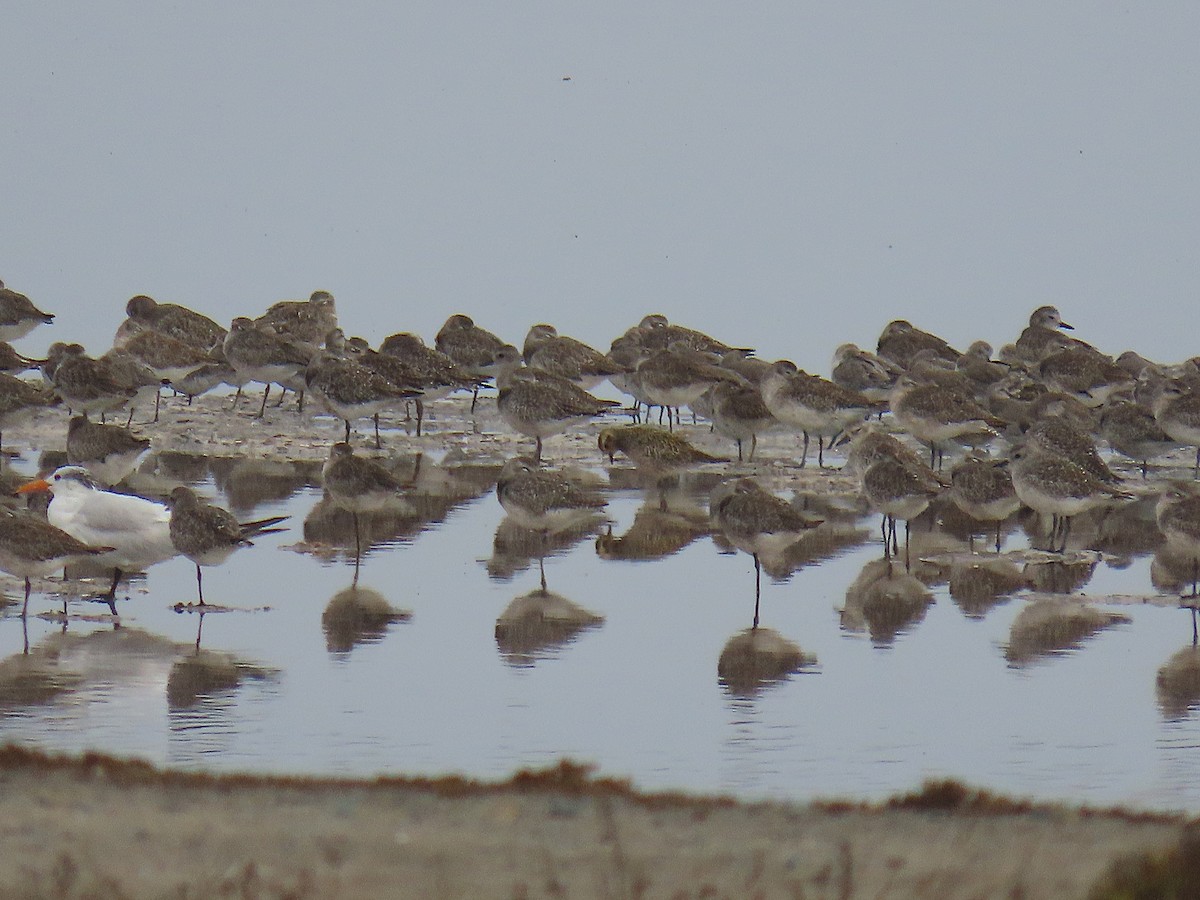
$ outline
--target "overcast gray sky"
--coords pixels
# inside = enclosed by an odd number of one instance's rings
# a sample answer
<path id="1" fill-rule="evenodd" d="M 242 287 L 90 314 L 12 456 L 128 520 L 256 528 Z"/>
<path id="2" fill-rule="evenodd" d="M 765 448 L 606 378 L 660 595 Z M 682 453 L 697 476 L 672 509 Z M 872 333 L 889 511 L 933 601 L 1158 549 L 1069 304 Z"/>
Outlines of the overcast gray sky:
<path id="1" fill-rule="evenodd" d="M 872 347 L 885 322 L 903 316 L 962 345 L 979 336 L 999 344 L 1016 336 L 1034 306 L 1054 302 L 1085 339 L 1171 361 L 1200 353 L 1193 323 L 1199 281 L 1200 5 L 1193 3 L 570 3 L 448 4 L 440 1 L 378 4 L 9 4 L 5 13 L 0 156 L 0 278 L 60 317 L 19 344 L 31 353 L 55 339 L 76 339 L 101 352 L 135 292 L 191 305 L 222 321 L 322 287 L 335 293 L 346 330 L 375 340 L 400 329 L 431 336 L 450 313 L 463 311 L 515 342 L 538 320 L 600 346 L 651 310 L 827 374 L 831 350 L 846 339 Z"/>

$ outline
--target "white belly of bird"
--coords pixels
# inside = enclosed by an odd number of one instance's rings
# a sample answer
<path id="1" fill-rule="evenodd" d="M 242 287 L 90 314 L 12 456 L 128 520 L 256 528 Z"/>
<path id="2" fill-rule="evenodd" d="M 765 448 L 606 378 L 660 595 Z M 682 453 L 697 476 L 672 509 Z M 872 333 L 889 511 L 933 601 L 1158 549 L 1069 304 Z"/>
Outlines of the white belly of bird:
<path id="1" fill-rule="evenodd" d="M 130 571 L 139 571 L 177 555 L 169 533 L 170 512 L 165 506 L 142 498 L 99 492 L 56 494 L 49 507 L 47 515 L 49 522 L 86 544 L 98 547 L 113 547 L 112 551 L 92 557 L 97 563 Z"/>

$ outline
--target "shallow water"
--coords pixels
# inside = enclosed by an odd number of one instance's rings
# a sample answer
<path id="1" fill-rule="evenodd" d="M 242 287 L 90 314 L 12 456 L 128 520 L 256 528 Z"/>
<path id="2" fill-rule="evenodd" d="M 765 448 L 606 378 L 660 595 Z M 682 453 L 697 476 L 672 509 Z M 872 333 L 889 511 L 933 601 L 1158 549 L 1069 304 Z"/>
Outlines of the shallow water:
<path id="1" fill-rule="evenodd" d="M 363 522 L 364 553 L 355 594 L 352 521 L 322 501 L 318 465 L 160 457 L 160 475 L 188 480 L 245 519 L 288 513 L 290 527 L 204 573 L 205 599 L 232 611 L 176 612 L 173 605 L 196 599 L 195 566 L 181 557 L 160 565 L 119 593 L 120 630 L 102 605 L 74 599 L 64 628 L 61 596 L 35 593 L 24 628 L 17 601 L 0 617 L 0 738 L 54 750 L 126 753 L 178 768 L 341 775 L 460 773 L 489 778 L 571 756 L 643 787 L 727 793 L 749 798 L 882 797 L 943 775 L 1026 797 L 1200 811 L 1200 658 L 1192 648 L 1192 620 L 1152 583 L 1152 520 L 1143 504 L 1077 524 L 1076 535 L 1107 552 L 1095 566 L 1080 554 L 1073 569 L 1021 552 L 1030 542 L 1016 521 L 1006 524 L 1005 557 L 975 556 L 995 572 L 973 570 L 954 516 L 913 526 L 914 561 L 913 576 L 899 562 L 887 578 L 875 516 L 841 502 L 782 565 L 762 577 L 759 627 L 752 639 L 806 654 L 777 672 L 730 669 L 755 613 L 754 560 L 708 533 L 703 514 L 715 476 L 693 475 L 665 514 L 617 467 L 603 522 L 547 544 L 544 569 L 551 596 L 539 595 L 538 542 L 506 521 L 494 494 L 495 463 L 444 466 L 422 459 L 417 493 L 396 511 Z M 1119 596 L 1087 607 L 1114 618 L 1072 627 L 1043 591 L 1052 589 Z M 399 612 L 392 622 L 363 615 L 362 604 L 383 600 Z M 509 622 L 516 598 L 544 618 Z M 40 462 L 29 452 L 14 465 L 32 472 Z M 1039 609 L 1048 617 L 1027 628 L 1024 623 Z"/>

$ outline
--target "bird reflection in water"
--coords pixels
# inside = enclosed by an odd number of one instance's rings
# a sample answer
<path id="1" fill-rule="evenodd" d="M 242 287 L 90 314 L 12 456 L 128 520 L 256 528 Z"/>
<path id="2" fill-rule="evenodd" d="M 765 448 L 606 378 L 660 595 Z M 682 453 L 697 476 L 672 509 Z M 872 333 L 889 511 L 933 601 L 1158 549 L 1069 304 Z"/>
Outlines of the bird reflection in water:
<path id="1" fill-rule="evenodd" d="M 322 616 L 322 628 L 325 636 L 327 651 L 332 654 L 347 654 L 357 646 L 381 641 L 393 623 L 410 621 L 412 615 L 410 611 L 398 609 L 390 604 L 380 592 L 354 583 L 334 595 L 326 606 Z"/>
<path id="2" fill-rule="evenodd" d="M 982 618 L 995 607 L 1009 600 L 1012 594 L 1031 587 L 1030 579 L 1024 568 L 1012 559 L 1004 556 L 985 556 L 973 554 L 968 556 L 954 555 L 949 562 L 949 595 L 968 618 Z"/>
<path id="3" fill-rule="evenodd" d="M 166 693 L 169 707 L 173 709 L 189 708 L 208 698 L 233 692 L 246 680 L 267 680 L 276 677 L 277 671 L 244 661 L 229 653 L 201 648 L 202 633 L 206 610 L 200 609 L 197 616 L 197 631 L 193 647 L 174 662 L 167 677 Z M 212 609 L 207 611 L 218 615 L 225 610 Z"/>
<path id="4" fill-rule="evenodd" d="M 1159 669 L 1156 676 L 1156 693 L 1159 707 L 1164 718 L 1170 721 L 1180 721 L 1200 708 L 1200 645 L 1194 640 L 1192 644 L 1173 654 Z"/>
<path id="5" fill-rule="evenodd" d="M 647 492 L 643 503 L 636 512 L 633 522 L 624 534 L 614 534 L 611 526 L 595 540 L 595 548 L 598 556 L 605 560 L 649 561 L 662 559 L 677 553 L 700 537 L 710 533 L 711 527 L 708 514 L 701 508 L 689 502 L 680 494 L 667 504 L 667 509 L 661 509 L 658 494 Z"/>
<path id="6" fill-rule="evenodd" d="M 1114 625 L 1130 623 L 1130 618 L 1120 613 L 1099 609 L 1081 602 L 1077 598 L 1062 596 L 1046 596 L 1031 601 L 1015 618 L 1011 626 L 1009 641 L 1003 653 L 1010 667 L 1019 667 L 1078 648 L 1090 637 Z"/>
<path id="7" fill-rule="evenodd" d="M 923 619 L 928 608 L 935 600 L 926 582 L 912 572 L 903 571 L 889 560 L 876 559 L 867 563 L 853 583 L 847 588 L 844 605 L 840 613 L 841 627 L 848 632 L 868 632 L 873 644 L 878 647 L 890 646 L 898 636 L 915 628 Z"/>
<path id="8" fill-rule="evenodd" d="M 212 458 L 210 464 L 214 483 L 227 497 L 231 511 L 240 516 L 248 516 L 261 506 L 282 503 L 307 486 L 320 483 L 320 464 L 311 462 L 243 458 Z"/>
<path id="9" fill-rule="evenodd" d="M 590 611 L 562 596 L 549 590 L 544 586 L 513 599 L 497 619 L 495 626 L 495 638 L 499 652 L 507 664 L 518 667 L 529 667 L 538 660 L 556 655 L 559 650 L 575 640 L 582 632 L 599 627 L 604 621 L 604 617 Z"/>

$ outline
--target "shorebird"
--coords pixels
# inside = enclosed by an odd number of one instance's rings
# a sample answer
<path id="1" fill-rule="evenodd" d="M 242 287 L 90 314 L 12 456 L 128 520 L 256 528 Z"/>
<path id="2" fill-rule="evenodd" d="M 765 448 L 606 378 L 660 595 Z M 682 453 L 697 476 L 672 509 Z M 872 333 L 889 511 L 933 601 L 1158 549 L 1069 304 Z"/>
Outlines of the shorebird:
<path id="1" fill-rule="evenodd" d="M 4 372 L 0 372 L 0 435 L 12 426 L 22 421 L 37 410 L 56 405 L 60 402 L 58 397 L 49 391 L 40 389 L 28 382 Z"/>
<path id="2" fill-rule="evenodd" d="M 329 456 L 321 468 L 324 488 L 335 503 L 352 514 L 356 543 L 355 576 L 356 580 L 361 552 L 360 514 L 380 511 L 397 501 L 402 490 L 410 486 L 399 480 L 384 466 L 372 459 L 355 455 L 349 442 L 339 442 L 332 445 Z"/>
<path id="3" fill-rule="evenodd" d="M 1102 482 L 1113 485 L 1120 484 L 1121 479 L 1112 472 L 1100 456 L 1091 436 L 1060 418 L 1050 417 L 1035 422 L 1025 431 L 1023 443 L 1037 452 L 1060 456 L 1069 460 Z"/>
<path id="4" fill-rule="evenodd" d="M 0 341 L 13 341 L 23 337 L 33 330 L 38 324 L 51 324 L 56 316 L 41 311 L 25 295 L 9 289 L 0 280 Z"/>
<path id="5" fill-rule="evenodd" d="M 714 493 L 710 506 L 710 516 L 734 546 L 752 555 L 755 566 L 755 611 L 753 625 L 758 627 L 761 574 L 760 557 L 779 559 L 807 532 L 821 524 L 821 520 L 809 518 L 781 498 L 767 491 L 751 478 L 741 478 L 730 484 L 722 484 Z"/>
<path id="6" fill-rule="evenodd" d="M 596 518 L 607 502 L 596 492 L 585 488 L 559 473 L 538 468 L 535 463 L 520 456 L 507 460 L 497 480 L 496 497 L 508 516 L 519 526 L 537 532 L 543 541 L 550 534 L 572 529 Z M 546 589 L 543 559 L 544 552 L 538 552 L 542 591 Z"/>
<path id="7" fill-rule="evenodd" d="M 995 522 L 995 550 L 1000 553 L 1000 532 L 1002 522 L 1018 511 L 1021 503 L 1016 493 L 1008 467 L 994 460 L 969 458 L 961 461 L 952 469 L 949 495 L 952 500 L 965 514 L 979 522 Z M 974 533 L 970 537 L 973 546 Z"/>
<path id="8" fill-rule="evenodd" d="M 1079 348 L 1065 348 L 1043 357 L 1037 367 L 1037 374 L 1048 388 L 1076 397 L 1087 406 L 1094 408 L 1102 405 L 1114 391 L 1133 386 L 1135 379 L 1128 371 L 1094 350 Z"/>
<path id="9" fill-rule="evenodd" d="M 435 348 L 450 358 L 453 362 L 473 375 L 483 378 L 491 378 L 496 372 L 496 353 L 507 344 L 494 334 L 476 325 L 469 316 L 462 314 L 451 315 L 436 335 Z M 478 394 L 477 386 L 472 397 L 471 412 L 475 410 Z"/>
<path id="10" fill-rule="evenodd" d="M 891 387 L 900 373 L 899 367 L 887 360 L 863 350 L 853 343 L 844 343 L 836 349 L 833 357 L 831 373 L 831 381 L 839 386 L 862 394 L 873 400 L 885 400 Z"/>
<path id="11" fill-rule="evenodd" d="M 753 354 L 752 348 L 735 348 L 702 332 L 683 326 L 670 323 L 665 315 L 657 313 L 644 316 L 636 327 L 641 333 L 643 342 L 660 349 L 681 343 L 690 349 L 721 356 L 731 351 L 735 351 L 744 355 Z"/>
<path id="12" fill-rule="evenodd" d="M 678 342 L 666 349 L 653 352 L 637 366 L 636 377 L 641 392 L 651 404 L 670 410 L 685 406 L 692 407 L 715 382 L 727 382 L 742 385 L 749 384 L 746 380 L 731 370 L 719 366 L 711 355 Z M 673 420 L 668 417 L 668 427 L 673 429 Z"/>
<path id="13" fill-rule="evenodd" d="M 1070 460 L 1058 456 L 1035 452 L 1032 448 L 1022 446 L 1015 449 L 1011 456 L 1011 476 L 1016 493 L 1023 504 L 1042 515 L 1050 515 L 1052 522 L 1050 537 L 1051 552 L 1064 552 L 1069 534 L 1071 518 L 1079 513 L 1105 504 L 1114 499 L 1131 499 L 1131 495 L 1099 480 Z M 1055 539 L 1061 533 L 1061 539 L 1058 550 L 1054 551 Z"/>
<path id="14" fill-rule="evenodd" d="M 184 306 L 171 303 L 159 303 L 146 295 L 136 295 L 126 303 L 126 315 L 136 328 L 161 333 L 196 348 L 206 351 L 223 343 L 227 330 L 213 320 Z"/>
<path id="15" fill-rule="evenodd" d="M 1047 305 L 1038 308 L 1031 313 L 1028 324 L 1012 347 L 1015 358 L 1028 365 L 1035 365 L 1051 353 L 1069 347 L 1094 349 L 1084 342 L 1062 335 L 1061 330 L 1074 330 L 1072 326 L 1063 321 L 1059 312 L 1054 306 Z"/>
<path id="16" fill-rule="evenodd" d="M 239 317 L 234 319 L 223 343 L 223 352 L 226 360 L 235 370 L 237 379 L 262 383 L 266 386 L 258 417 L 263 417 L 271 384 L 278 384 L 282 387 L 302 391 L 304 387 L 304 374 L 312 357 L 312 352 L 274 333 L 258 328 L 249 318 Z"/>
<path id="17" fill-rule="evenodd" d="M 104 414 L 121 408 L 131 401 L 137 393 L 137 389 L 117 379 L 108 364 L 88 356 L 82 345 L 54 342 L 48 350 L 43 372 L 68 407 L 75 412 Z"/>
<path id="18" fill-rule="evenodd" d="M 132 472 L 150 447 L 150 439 L 135 436 L 127 427 L 90 422 L 86 415 L 79 414 L 69 420 L 66 444 L 67 464 L 86 468 L 96 481 L 108 485 L 118 484 Z"/>
<path id="19" fill-rule="evenodd" d="M 1165 385 L 1154 407 L 1154 416 L 1163 431 L 1179 443 L 1197 447 L 1194 475 L 1200 477 L 1200 394 L 1190 392 L 1185 386 L 1178 382 Z"/>
<path id="20" fill-rule="evenodd" d="M 310 352 L 316 349 L 329 331 L 338 326 L 335 299 L 329 291 L 317 290 L 312 293 L 308 301 L 281 301 L 274 304 L 261 316 L 254 320 L 254 325 L 259 328 L 268 328 L 270 332 L 293 343 L 304 345 Z"/>
<path id="21" fill-rule="evenodd" d="M 190 487 L 178 486 L 172 490 L 167 503 L 170 509 L 168 529 L 171 541 L 177 551 L 196 564 L 198 606 L 206 605 L 203 597 L 201 566 L 222 565 L 237 548 L 252 546 L 251 537 L 280 532 L 286 529 L 272 527 L 286 520 L 289 516 L 276 516 L 241 524 L 228 510 L 202 501 Z"/>
<path id="22" fill-rule="evenodd" d="M 566 378 L 585 390 L 591 390 L 608 378 L 626 371 L 611 359 L 597 350 L 573 338 L 559 335 L 554 326 L 547 324 L 534 324 L 527 333 L 522 351 L 522 358 L 530 369 Z"/>
<path id="23" fill-rule="evenodd" d="M 0 569 L 24 580 L 24 603 L 22 617 L 26 615 L 31 589 L 31 577 L 43 578 L 71 563 L 107 552 L 112 548 L 90 546 L 51 524 L 37 514 L 0 507 Z"/>
<path id="24" fill-rule="evenodd" d="M 335 327 L 326 338 L 327 349 L 318 354 L 309 365 L 304 375 L 306 388 L 329 413 L 343 420 L 345 424 L 345 441 L 350 442 L 351 420 L 363 417 L 374 417 L 376 449 L 381 448 L 378 414 L 385 409 L 421 395 L 419 390 L 397 384 L 378 371 L 353 359 L 338 354 L 345 352 L 345 342 L 340 330 Z"/>
<path id="25" fill-rule="evenodd" d="M 940 337 L 916 328 L 906 320 L 894 320 L 885 327 L 877 343 L 877 354 L 904 369 L 908 368 L 913 357 L 922 350 L 931 350 L 939 357 L 953 363 L 962 355 Z"/>
<path id="26" fill-rule="evenodd" d="M 1192 588 L 1191 594 L 1187 596 L 1193 619 L 1193 641 L 1197 636 L 1197 583 L 1200 578 L 1200 498 L 1188 484 L 1174 484 L 1161 496 L 1156 507 L 1156 521 L 1159 529 L 1166 539 L 1169 548 L 1184 557 L 1190 559 Z"/>
<path id="27" fill-rule="evenodd" d="M 946 445 L 952 441 L 973 446 L 989 442 L 1007 423 L 993 415 L 973 400 L 937 384 L 920 384 L 907 374 L 898 380 L 892 392 L 891 407 L 894 418 L 903 429 L 930 447 L 930 465 L 943 459 Z"/>
<path id="28" fill-rule="evenodd" d="M 614 462 L 616 453 L 622 452 L 632 461 L 638 470 L 656 480 L 659 490 L 659 506 L 662 511 L 667 509 L 666 484 L 672 477 L 686 469 L 709 463 L 728 462 L 728 458 L 713 456 L 695 447 L 684 438 L 659 427 L 641 424 L 609 427 L 602 430 L 598 437 L 598 448 Z"/>
<path id="29" fill-rule="evenodd" d="M 1140 464 L 1143 480 L 1147 477 L 1149 460 L 1165 455 L 1180 446 L 1179 442 L 1174 440 L 1164 431 L 1150 412 L 1133 402 L 1119 398 L 1106 404 L 1100 415 L 1100 433 L 1112 449 Z"/>
<path id="30" fill-rule="evenodd" d="M 885 560 L 899 553 L 896 532 L 896 518 L 904 519 L 906 526 L 905 565 L 910 570 L 910 542 L 911 520 L 921 514 L 941 491 L 943 486 L 930 468 L 922 462 L 919 466 L 910 464 L 897 457 L 882 453 L 863 472 L 861 478 L 863 492 L 870 505 L 883 516 L 882 530 Z"/>
<path id="31" fill-rule="evenodd" d="M 123 573 L 142 570 L 178 555 L 169 534 L 170 511 L 164 504 L 138 496 L 117 493 L 101 489 L 87 470 L 77 466 L 63 466 L 46 478 L 32 481 L 18 488 L 18 493 L 49 491 L 52 497 L 46 514 L 49 522 L 87 545 L 112 548 L 93 557 L 98 564 L 113 567 L 114 574 L 107 598 L 111 608 Z"/>
<path id="32" fill-rule="evenodd" d="M 41 366 L 42 361 L 29 358 L 19 353 L 7 342 L 0 342 L 0 372 L 16 374 Z"/>
<path id="33" fill-rule="evenodd" d="M 516 369 L 497 376 L 498 397 L 497 409 L 502 419 L 515 431 L 536 439 L 535 461 L 540 461 L 544 438 L 563 432 L 573 425 L 580 424 L 617 406 L 618 402 L 596 398 L 573 383 L 553 376 L 541 376 L 526 369 Z"/>
<path id="34" fill-rule="evenodd" d="M 468 371 L 439 350 L 426 346 L 420 336 L 410 333 L 397 333 L 386 338 L 380 346 L 379 354 L 396 359 L 405 367 L 411 380 L 422 392 L 422 396 L 414 398 L 417 412 L 416 435 L 421 436 L 425 403 L 445 397 L 457 390 L 464 389 L 476 391 L 485 384 L 486 380 Z"/>
<path id="35" fill-rule="evenodd" d="M 719 382 L 710 389 L 712 405 L 711 417 L 714 431 L 718 434 L 735 440 L 738 450 L 738 460 L 743 461 L 743 441 L 747 439 L 751 442 L 749 460 L 753 460 L 757 444 L 757 434 L 765 431 L 777 424 L 777 420 L 766 406 L 757 385 L 741 386 L 727 382 Z"/>
<path id="36" fill-rule="evenodd" d="M 153 421 L 158 422 L 161 391 L 163 380 L 151 367 L 122 348 L 115 346 L 97 359 L 115 383 L 134 392 L 128 401 L 129 413 L 126 425 L 131 424 L 135 408 L 139 402 L 148 402 L 153 395 L 155 412 Z"/>
<path id="37" fill-rule="evenodd" d="M 800 468 L 805 467 L 811 434 L 818 436 L 818 466 L 823 468 L 823 452 L 826 438 L 832 439 L 854 423 L 863 421 L 876 411 L 877 403 L 866 396 L 800 370 L 791 361 L 781 360 L 776 362 L 764 376 L 759 386 L 765 406 L 780 422 L 802 431 L 804 441 Z"/>

